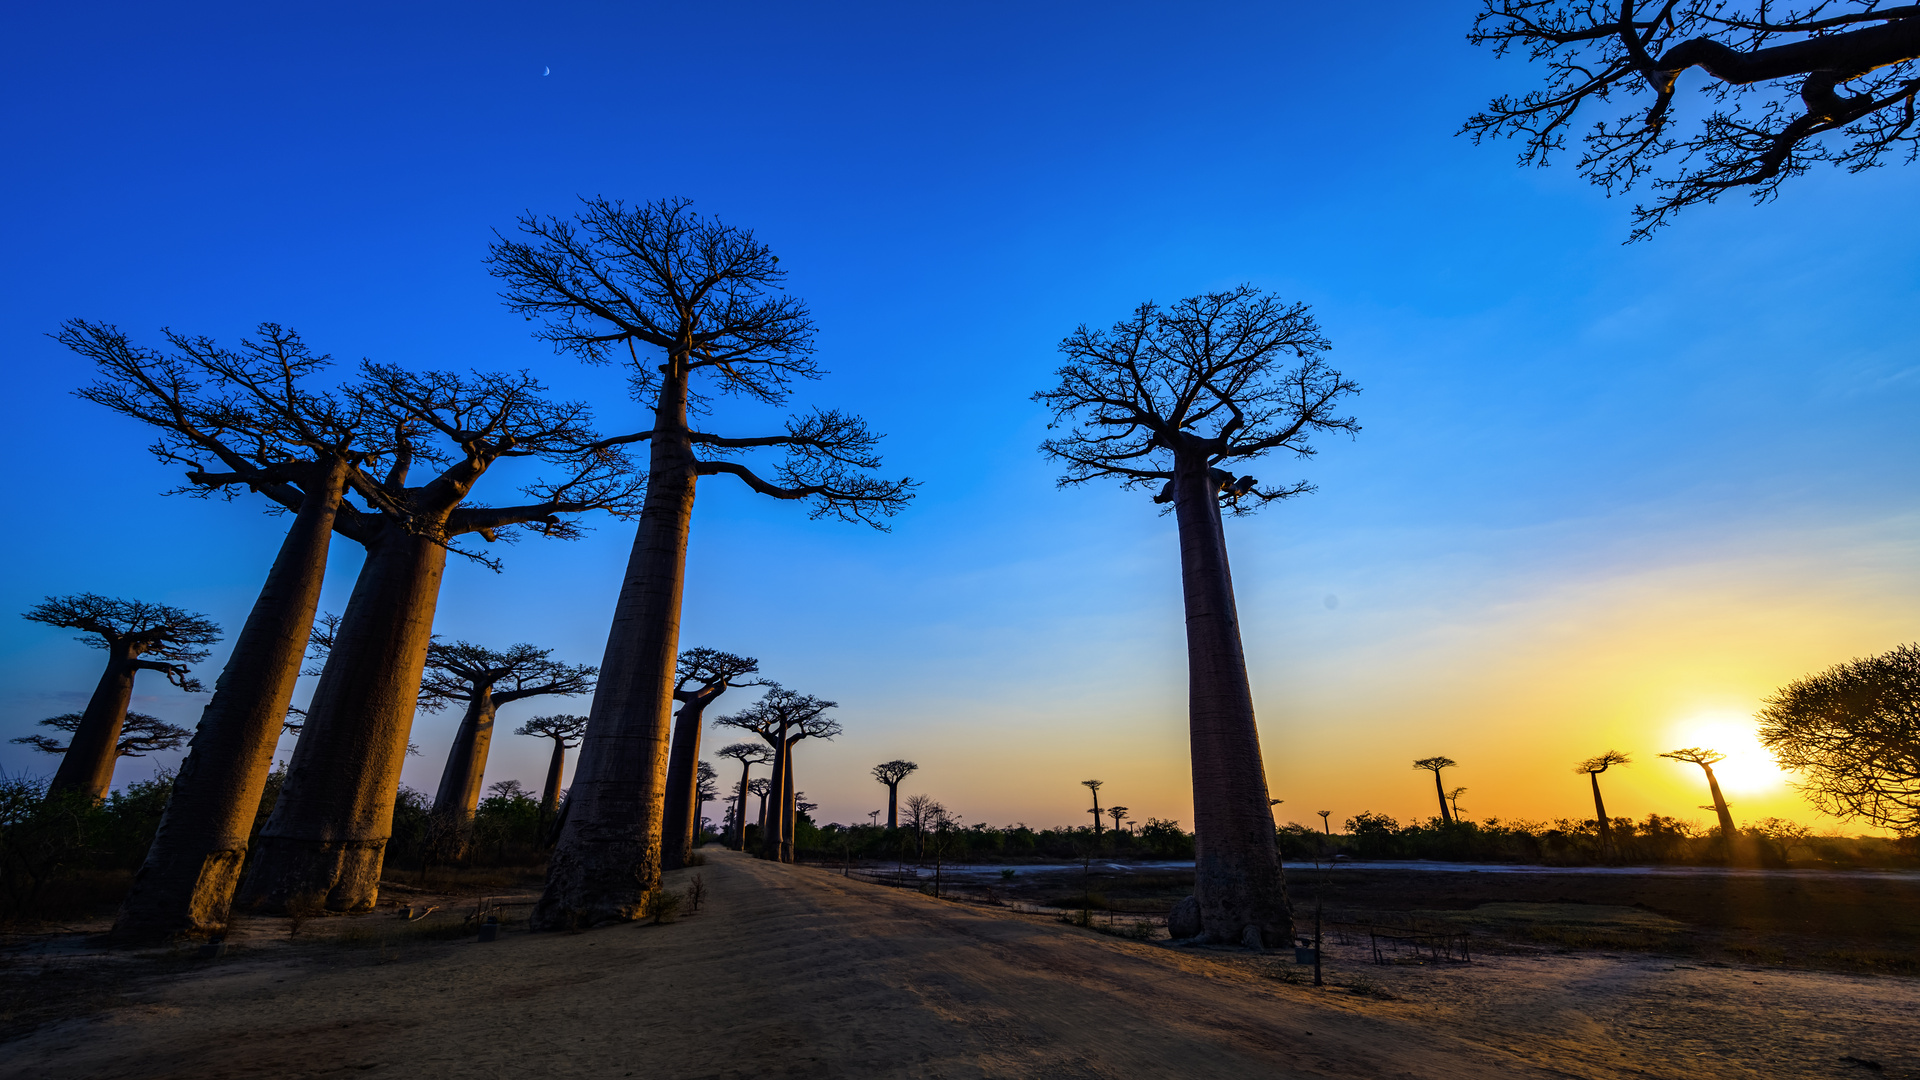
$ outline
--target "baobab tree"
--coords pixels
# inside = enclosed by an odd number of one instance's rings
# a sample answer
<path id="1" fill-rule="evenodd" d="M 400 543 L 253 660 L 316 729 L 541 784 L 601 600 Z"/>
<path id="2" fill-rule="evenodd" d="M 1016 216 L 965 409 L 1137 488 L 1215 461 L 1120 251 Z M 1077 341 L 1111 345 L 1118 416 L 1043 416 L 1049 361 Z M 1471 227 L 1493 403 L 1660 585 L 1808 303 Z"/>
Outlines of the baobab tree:
<path id="1" fill-rule="evenodd" d="M 261 323 L 255 336 L 228 350 L 208 339 L 167 332 L 168 352 L 137 345 L 112 325 L 73 320 L 63 325 L 57 339 L 95 364 L 97 378 L 77 395 L 158 430 L 150 451 L 165 465 L 186 467 L 186 484 L 175 492 L 231 498 L 244 488 L 267 496 L 271 509 L 292 515 L 289 528 L 198 723 L 153 842 L 114 927 L 114 937 L 126 940 L 211 933 L 224 926 L 316 610 L 337 511 L 352 477 L 363 470 L 378 471 L 389 459 L 392 425 L 384 414 L 369 414 L 362 401 L 313 387 L 332 359 L 313 354 L 294 331 L 274 323 Z"/>
<path id="2" fill-rule="evenodd" d="M 735 728 L 759 735 L 773 751 L 771 783 L 773 793 L 762 818 L 761 857 L 786 862 L 792 861 L 792 821 L 794 794 L 792 759 L 794 744 L 807 738 L 831 739 L 842 732 L 839 723 L 824 714 L 838 703 L 791 691 L 771 682 L 763 684 L 768 688 L 761 700 L 735 715 L 718 718 L 714 726 Z"/>
<path id="3" fill-rule="evenodd" d="M 552 660 L 552 651 L 521 642 L 503 652 L 461 640 L 449 643 L 435 642 L 428 646 L 419 698 L 422 707 L 434 711 L 456 701 L 467 705 L 454 738 L 431 811 L 443 821 L 443 828 L 462 850 L 478 805 L 496 712 L 500 706 L 539 696 L 574 696 L 592 691 L 596 668 Z"/>
<path id="4" fill-rule="evenodd" d="M 750 773 L 753 766 L 770 762 L 772 758 L 772 749 L 763 743 L 742 741 L 729 744 L 716 752 L 716 756 L 739 762 L 742 768 L 741 779 L 736 788 L 736 802 L 732 830 L 734 850 L 745 850 L 746 801 L 749 790 Z"/>
<path id="5" fill-rule="evenodd" d="M 1560 150 L 1584 105 L 1617 106 L 1620 111 L 1593 124 L 1583 136 L 1579 173 L 1611 194 L 1629 189 L 1670 161 L 1672 168 L 1653 182 L 1654 202 L 1635 207 L 1632 240 L 1644 239 L 1681 209 L 1745 189 L 1760 203 L 1774 197 L 1783 181 L 1824 160 L 1857 172 L 1874 167 L 1904 144 L 1909 162 L 1920 144 L 1914 100 L 1920 89 L 1920 5 L 1888 5 L 1876 0 L 1833 0 L 1781 11 L 1769 2 L 1727 4 L 1726 0 L 1628 0 L 1604 4 L 1588 0 L 1487 0 L 1468 38 L 1502 56 L 1515 50 L 1546 66 L 1545 86 L 1518 96 L 1501 95 L 1462 128 L 1475 141 L 1502 136 L 1522 140 L 1521 164 L 1544 165 Z M 1678 133 L 1672 107 L 1683 77 L 1698 68 L 1711 109 L 1691 133 Z"/>
<path id="6" fill-rule="evenodd" d="M 1053 424 L 1073 423 L 1067 434 L 1044 441 L 1041 451 L 1065 463 L 1062 487 L 1111 477 L 1130 489 L 1158 489 L 1155 502 L 1171 506 L 1178 528 L 1188 648 L 1190 731 L 1196 837 L 1196 892 L 1202 935 L 1212 940 L 1280 947 L 1291 941 L 1291 913 L 1268 803 L 1269 796 L 1228 563 L 1222 511 L 1238 516 L 1313 489 L 1305 482 L 1262 488 L 1252 475 L 1236 477 L 1223 466 L 1282 452 L 1311 457 L 1315 433 L 1355 433 L 1358 423 L 1336 410 L 1358 387 L 1323 361 L 1329 345 L 1307 308 L 1246 287 L 1188 298 L 1164 309 L 1147 302 L 1106 332 L 1081 326 L 1059 345 L 1069 362 L 1058 370 L 1059 386 L 1034 396 L 1053 413 Z"/>
<path id="7" fill-rule="evenodd" d="M 763 837 L 766 833 L 768 825 L 768 797 L 773 788 L 770 778 L 762 777 L 751 780 L 749 784 L 749 794 L 758 797 L 759 801 L 756 813 L 756 821 Z"/>
<path id="8" fill-rule="evenodd" d="M 206 617 L 171 606 L 83 593 L 62 597 L 49 597 L 22 614 L 30 621 L 84 632 L 77 640 L 108 653 L 107 664 L 48 787 L 48 797 L 77 792 L 98 801 L 109 791 L 136 675 L 143 671 L 157 671 L 174 685 L 190 692 L 202 692 L 202 685 L 190 675 L 190 665 L 206 659 L 208 646 L 220 640 L 220 628 Z"/>
<path id="9" fill-rule="evenodd" d="M 1723 753 L 1707 748 L 1692 747 L 1659 754 L 1663 758 L 1696 764 L 1703 769 L 1709 786 L 1713 808 L 1717 815 L 1722 843 L 1728 858 L 1733 856 L 1738 833 L 1712 767 L 1716 763 L 1726 758 Z"/>
<path id="10" fill-rule="evenodd" d="M 519 220 L 520 239 L 500 238 L 487 259 L 510 309 L 543 322 L 537 336 L 589 363 L 626 362 L 635 398 L 652 413 L 647 428 L 602 444 L 649 443 L 646 501 L 618 599 L 573 791 L 576 804 L 549 865 L 548 888 L 530 918 L 537 929 L 637 918 L 650 891 L 658 889 L 666 765 L 686 550 L 698 478 L 729 474 L 762 496 L 808 502 L 813 514 L 880 527 L 910 499 L 912 481 L 878 479 L 877 438 L 859 417 L 829 409 L 789 418 L 782 433 L 735 438 L 693 429 L 690 419 L 723 394 L 774 407 L 787 401 L 793 381 L 822 376 L 812 354 L 813 322 L 804 302 L 784 292 L 779 260 L 752 233 L 695 213 L 686 199 L 669 199 L 629 208 L 616 200 L 590 199 L 574 219 L 528 215 Z M 732 456 L 743 451 L 778 448 L 786 454 L 767 479 Z"/>
<path id="11" fill-rule="evenodd" d="M 672 734 L 663 808 L 662 870 L 671 870 L 686 866 L 692 854 L 698 826 L 696 769 L 704 711 L 729 688 L 765 685 L 763 680 L 748 677 L 759 670 L 755 659 L 708 648 L 692 648 L 679 655 L 674 697 L 680 703 Z"/>
<path id="12" fill-rule="evenodd" d="M 699 822 L 704 821 L 704 805 L 719 798 L 717 785 L 718 781 L 717 771 L 707 762 L 697 762 L 694 803 L 696 828 Z"/>
<path id="13" fill-rule="evenodd" d="M 889 798 L 886 814 L 888 819 L 888 829 L 892 830 L 898 828 L 898 784 L 905 778 L 920 768 L 916 763 L 902 759 L 896 759 L 873 766 L 871 772 L 874 778 L 888 788 Z"/>
<path id="14" fill-rule="evenodd" d="M 1414 761 L 1412 767 L 1416 770 L 1430 771 L 1433 775 L 1442 821 L 1449 826 L 1455 822 L 1449 807 L 1446 791 L 1441 778 L 1442 769 L 1458 766 L 1456 761 L 1444 756 L 1435 756 Z"/>
<path id="15" fill-rule="evenodd" d="M 795 769 L 793 763 L 795 748 L 799 742 L 811 738 L 831 741 L 843 732 L 838 720 L 814 714 L 797 720 L 786 737 L 783 750 L 776 759 L 776 769 L 780 776 L 784 789 L 778 857 L 783 862 L 794 862 L 799 795 L 795 789 Z"/>
<path id="16" fill-rule="evenodd" d="M 368 502 L 366 511 L 344 507 L 334 520 L 334 530 L 366 547 L 367 554 L 317 685 L 280 794 L 241 886 L 241 901 L 271 911 L 295 896 L 320 895 L 329 911 L 365 910 L 374 904 L 393 812 L 393 798 L 419 693 L 445 562 L 450 550 L 496 568 L 494 559 L 456 546 L 468 534 L 493 543 L 528 529 L 557 540 L 579 536 L 576 516 L 601 509 L 625 517 L 635 510 L 644 485 L 617 448 L 593 448 L 590 410 L 583 404 L 547 400 L 542 386 L 528 374 L 413 372 L 367 363 L 354 393 L 401 419 L 391 466 L 383 477 L 354 483 L 354 494 Z M 556 478 L 537 480 L 521 489 L 532 501 L 512 506 L 466 505 L 473 491 L 496 462 L 531 457 L 554 469 Z"/>
<path id="17" fill-rule="evenodd" d="M 1851 661 L 1787 685 L 1768 699 L 1759 715 L 1758 736 L 1782 768 L 1798 771 L 1805 778 L 1794 785 L 1824 813 L 1844 818 L 1857 818 L 1905 837 L 1920 836 L 1920 645 L 1901 645 L 1884 654 Z"/>
<path id="18" fill-rule="evenodd" d="M 1448 789 L 1445 796 L 1455 821 L 1463 820 L 1462 811 L 1458 804 L 1458 798 L 1469 789 L 1463 786 Z"/>
<path id="19" fill-rule="evenodd" d="M 543 786 L 540 812 L 543 823 L 551 823 L 558 808 L 566 751 L 577 744 L 586 726 L 586 717 L 568 713 L 534 717 L 516 729 L 515 734 L 548 738 L 553 744 L 546 780 Z"/>
<path id="20" fill-rule="evenodd" d="M 1602 754 L 1585 760 L 1574 767 L 1575 774 L 1585 774 L 1590 781 L 1603 847 L 1610 851 L 1614 849 L 1614 838 L 1597 777 L 1613 766 L 1624 766 L 1631 763 L 1631 758 L 1625 753 L 1610 749 Z"/>
<path id="21" fill-rule="evenodd" d="M 1113 821 L 1112 828 L 1115 834 L 1116 842 L 1122 831 L 1122 823 L 1127 817 L 1129 808 L 1122 806 L 1114 806 L 1107 809 L 1106 813 Z"/>
<path id="22" fill-rule="evenodd" d="M 1092 815 L 1094 828 L 1096 835 L 1096 841 L 1100 836 L 1102 831 L 1101 818 L 1101 809 L 1098 802 L 1098 793 L 1104 782 L 1098 779 L 1082 780 L 1080 783 L 1091 791 L 1092 807 L 1088 812 Z"/>
<path id="23" fill-rule="evenodd" d="M 177 749 L 193 733 L 188 729 L 168 723 L 148 714 L 130 711 L 125 714 L 114 751 L 116 759 L 123 757 L 143 757 L 155 752 Z M 49 736 L 36 733 L 11 739 L 16 743 L 29 745 L 43 753 L 64 754 L 70 749 L 71 740 L 64 744 Z M 72 734 L 78 731 L 85 719 L 85 713 L 68 713 L 39 721 L 39 725 Z"/>

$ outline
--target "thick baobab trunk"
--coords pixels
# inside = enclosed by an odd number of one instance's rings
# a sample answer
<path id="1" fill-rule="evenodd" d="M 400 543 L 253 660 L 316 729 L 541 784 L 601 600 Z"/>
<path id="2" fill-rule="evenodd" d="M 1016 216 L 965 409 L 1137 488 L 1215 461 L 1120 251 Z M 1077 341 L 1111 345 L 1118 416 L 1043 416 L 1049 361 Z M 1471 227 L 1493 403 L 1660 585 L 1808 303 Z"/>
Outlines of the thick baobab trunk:
<path id="1" fill-rule="evenodd" d="M 225 927 L 265 785 L 306 651 L 324 578 L 334 521 L 345 485 L 346 464 L 337 461 L 317 467 L 286 537 L 201 716 L 150 849 L 115 922 L 114 937 L 134 940 L 218 933 Z"/>
<path id="2" fill-rule="evenodd" d="M 1448 825 L 1453 824 L 1453 818 L 1446 797 L 1439 769 L 1432 770 L 1440 809 L 1440 815 L 1444 823 Z"/>
<path id="3" fill-rule="evenodd" d="M 738 789 L 738 797 L 734 813 L 735 827 L 732 847 L 737 851 L 745 851 L 745 839 L 744 830 L 746 822 L 746 808 L 749 795 L 751 763 L 743 761 L 742 777 Z"/>
<path id="4" fill-rule="evenodd" d="M 117 750 L 136 675 L 140 669 L 134 649 L 128 642 L 111 642 L 108 649 L 108 663 L 83 713 L 81 722 L 76 730 L 47 790 L 48 797 L 81 791 L 96 801 L 103 800 L 109 791 L 118 755 Z"/>
<path id="5" fill-rule="evenodd" d="M 686 434 L 684 373 L 668 372 L 653 430 L 647 495 L 612 622 L 569 799 L 569 812 L 550 862 L 545 890 L 529 919 L 533 929 L 570 929 L 609 920 L 633 920 L 642 914 L 647 894 L 659 888 L 662 816 L 686 554 L 695 494 L 695 460 Z"/>
<path id="6" fill-rule="evenodd" d="M 468 704 L 454 739 L 436 794 L 432 813 L 456 821 L 462 830 L 471 823 L 477 809 L 496 711 L 490 687 L 481 687 Z"/>
<path id="7" fill-rule="evenodd" d="M 1291 944 L 1292 922 L 1274 828 L 1217 498 L 1217 489 L 1202 456 L 1177 454 L 1174 495 L 1181 553 L 1189 663 L 1191 744 L 1196 845 L 1196 896 L 1204 937 L 1215 941 L 1259 947 L 1279 947 Z"/>
<path id="8" fill-rule="evenodd" d="M 563 776 L 566 747 L 563 741 L 554 739 L 554 746 L 542 792 L 540 812 L 542 824 L 552 821 L 558 808 Z"/>
<path id="9" fill-rule="evenodd" d="M 1598 781 L 1599 772 L 1588 772 L 1592 785 L 1592 790 L 1603 848 L 1610 851 L 1614 848 L 1610 820 L 1607 814 Z"/>
<path id="10" fill-rule="evenodd" d="M 898 781 L 888 784 L 889 797 L 887 815 L 888 826 L 889 831 L 897 829 L 897 791 Z"/>
<path id="11" fill-rule="evenodd" d="M 784 730 L 776 740 L 767 796 L 763 799 L 761 845 L 760 857 L 778 862 L 781 857 L 781 844 L 786 831 L 785 818 L 788 805 L 786 797 L 790 749 L 785 739 Z"/>
<path id="12" fill-rule="evenodd" d="M 794 863 L 794 843 L 797 824 L 797 800 L 792 759 L 793 747 L 789 741 L 786 750 L 782 781 L 783 786 L 779 861 L 786 863 Z"/>
<path id="13" fill-rule="evenodd" d="M 324 666 L 279 799 L 262 832 L 258 851 L 241 887 L 241 902 L 275 911 L 297 896 L 319 896 L 331 911 L 366 911 L 376 903 L 385 847 L 390 837 L 395 796 L 417 701 L 447 550 L 443 543 L 387 525 L 374 540 L 341 621 L 334 646 Z"/>
<path id="14" fill-rule="evenodd" d="M 688 701 L 681 706 L 673 728 L 663 801 L 661 866 L 664 871 L 688 866 L 693 852 L 698 820 L 697 805 L 697 774 L 701 725 L 704 702 Z"/>
<path id="15" fill-rule="evenodd" d="M 1729 858 L 1734 856 L 1738 833 L 1716 777 L 1710 765 L 1703 762 L 1701 766 L 1709 783 L 1711 796 L 1718 820 L 1723 843 Z"/>

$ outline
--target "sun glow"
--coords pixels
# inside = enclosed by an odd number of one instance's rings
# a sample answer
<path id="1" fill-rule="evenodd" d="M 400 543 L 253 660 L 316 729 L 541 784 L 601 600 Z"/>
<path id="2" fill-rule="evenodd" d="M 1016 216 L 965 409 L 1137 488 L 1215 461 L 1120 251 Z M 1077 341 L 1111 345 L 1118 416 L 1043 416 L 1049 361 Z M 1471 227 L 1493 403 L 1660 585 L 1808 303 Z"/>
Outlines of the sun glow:
<path id="1" fill-rule="evenodd" d="M 1713 765 L 1713 770 L 1724 792 L 1760 793 L 1776 790 L 1786 785 L 1788 779 L 1757 739 L 1754 720 L 1734 714 L 1720 713 L 1692 717 L 1675 724 L 1669 737 L 1674 747 L 1695 747 L 1716 750 L 1725 755 L 1725 759 Z M 1691 770 L 1698 767 L 1682 762 L 1673 763 Z"/>

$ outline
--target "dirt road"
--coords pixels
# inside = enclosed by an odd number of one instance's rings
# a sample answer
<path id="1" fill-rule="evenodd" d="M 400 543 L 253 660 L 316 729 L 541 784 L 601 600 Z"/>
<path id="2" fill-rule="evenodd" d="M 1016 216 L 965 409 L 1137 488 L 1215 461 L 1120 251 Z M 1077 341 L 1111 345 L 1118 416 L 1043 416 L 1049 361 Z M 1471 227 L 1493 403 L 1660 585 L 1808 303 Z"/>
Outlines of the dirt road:
<path id="1" fill-rule="evenodd" d="M 1455 969 L 1380 969 L 1336 957 L 1335 981 L 1370 980 L 1394 1000 L 1277 982 L 1275 958 L 1127 941 L 1041 920 L 843 880 L 827 871 L 765 864 L 708 847 L 706 908 L 669 926 L 621 925 L 574 935 L 510 933 L 493 943 L 458 941 L 390 950 L 313 948 L 234 956 L 188 973 L 142 981 L 105 1013 L 53 1023 L 0 1047 L 0 1077 L 127 1077 L 639 1077 L 657 1080 L 788 1077 L 1611 1077 L 1920 1076 L 1920 985 L 1906 979 L 1686 968 L 1652 957 L 1499 957 Z"/>

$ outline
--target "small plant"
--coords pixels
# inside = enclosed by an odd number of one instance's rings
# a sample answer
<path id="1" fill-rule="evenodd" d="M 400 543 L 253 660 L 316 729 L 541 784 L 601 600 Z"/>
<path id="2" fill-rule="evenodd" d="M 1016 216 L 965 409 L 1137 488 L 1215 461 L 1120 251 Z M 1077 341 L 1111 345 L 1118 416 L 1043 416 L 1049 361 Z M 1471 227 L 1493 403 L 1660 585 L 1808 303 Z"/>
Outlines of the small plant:
<path id="1" fill-rule="evenodd" d="M 1000 872 L 1001 879 L 1008 882 L 1012 881 L 1018 872 L 1012 868 L 1003 868 Z"/>
<path id="2" fill-rule="evenodd" d="M 694 873 L 691 877 L 686 893 L 686 898 L 692 913 L 698 912 L 704 900 L 706 893 L 703 877 L 700 873 Z M 696 855 L 695 858 L 705 862 L 701 857 Z"/>
<path id="3" fill-rule="evenodd" d="M 297 936 L 308 920 L 325 915 L 325 908 L 321 895 L 314 893 L 302 893 L 289 898 L 285 906 L 289 922 L 289 936 Z"/>
<path id="4" fill-rule="evenodd" d="M 694 867 L 706 865 L 707 860 L 704 854 L 694 853 L 688 857 L 686 865 Z M 697 903 L 695 907 L 697 911 Z"/>
<path id="5" fill-rule="evenodd" d="M 681 894 L 662 889 L 647 894 L 645 905 L 645 913 L 655 925 L 673 921 L 678 913 L 683 901 Z"/>

